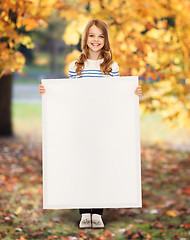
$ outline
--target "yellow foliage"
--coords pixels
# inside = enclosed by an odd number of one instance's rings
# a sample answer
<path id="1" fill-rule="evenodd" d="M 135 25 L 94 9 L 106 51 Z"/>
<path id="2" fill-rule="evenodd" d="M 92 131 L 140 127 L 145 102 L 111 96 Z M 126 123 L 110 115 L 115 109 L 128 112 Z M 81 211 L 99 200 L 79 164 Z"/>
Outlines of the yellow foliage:
<path id="1" fill-rule="evenodd" d="M 25 64 L 25 60 L 23 55 L 16 50 L 18 45 L 21 44 L 25 45 L 28 48 L 33 48 L 34 44 L 32 43 L 31 38 L 27 35 L 19 33 L 16 28 L 25 27 L 26 31 L 30 31 L 36 28 L 40 25 L 44 27 L 48 25 L 45 21 L 50 14 L 54 5 L 57 0 L 24 0 L 20 1 L 12 0 L 0 1 L 0 10 L 1 8 L 0 17 L 0 34 L 1 36 L 0 51 L 4 53 L 0 55 L 0 76 L 9 72 L 12 71 L 12 72 L 16 71 L 21 72 L 24 64 Z M 9 13 L 11 9 L 12 15 Z"/>
<path id="2" fill-rule="evenodd" d="M 126 51 L 127 50 L 127 46 L 125 42 L 120 44 L 120 48 L 122 51 Z"/>
<path id="3" fill-rule="evenodd" d="M 174 217 L 178 216 L 177 215 L 176 211 L 167 211 L 167 215 Z"/>
<path id="4" fill-rule="evenodd" d="M 81 14 L 78 14 L 78 18 L 74 20 L 69 24 L 67 26 L 65 32 L 62 37 L 62 38 L 66 43 L 67 44 L 72 44 L 77 45 L 79 41 L 80 37 L 82 34 L 87 23 L 87 22 L 91 19 Z"/>
<path id="5" fill-rule="evenodd" d="M 116 35 L 118 36 L 116 36 L 118 41 L 121 42 L 125 39 L 126 36 L 124 32 L 122 31 L 121 31 Z"/>
<path id="6" fill-rule="evenodd" d="M 152 52 L 151 49 L 148 53 L 147 51 L 147 56 L 145 58 L 146 62 L 152 64 L 156 65 L 157 61 L 158 61 L 157 58 L 157 52 Z"/>
<path id="7" fill-rule="evenodd" d="M 38 26 L 38 21 L 36 21 L 36 19 L 31 18 L 27 18 L 23 20 L 22 23 L 22 24 L 26 26 L 27 27 L 25 27 L 27 31 L 30 31 L 34 29 Z"/>
<path id="8" fill-rule="evenodd" d="M 80 55 L 81 53 L 81 52 L 75 49 L 72 53 L 67 54 L 67 56 L 65 60 L 66 66 L 64 70 L 65 74 L 68 75 L 69 70 L 69 66 L 72 61 L 76 61 Z"/>
<path id="9" fill-rule="evenodd" d="M 165 32 L 165 33 L 163 37 L 163 40 L 167 43 L 169 43 L 171 39 L 172 35 L 170 31 L 169 31 Z"/>
<path id="10" fill-rule="evenodd" d="M 20 42 L 28 48 L 33 48 L 34 47 L 34 43 L 33 45 L 31 38 L 28 36 L 23 36 L 20 41 Z"/>
<path id="11" fill-rule="evenodd" d="M 156 40 L 157 39 L 158 39 L 162 38 L 165 32 L 165 30 L 161 29 L 157 29 L 153 28 L 149 31 L 148 31 L 147 35 L 148 37 Z"/>
<path id="12" fill-rule="evenodd" d="M 23 55 L 19 52 L 17 52 L 19 51 L 15 52 L 16 62 L 23 65 L 25 63 L 25 59 Z"/>
<path id="13" fill-rule="evenodd" d="M 68 25 L 62 38 L 68 46 L 70 44 L 77 45 L 79 41 L 80 37 L 79 33 L 76 30 L 76 25 L 74 21 L 73 23 L 72 23 L 69 25 Z"/>

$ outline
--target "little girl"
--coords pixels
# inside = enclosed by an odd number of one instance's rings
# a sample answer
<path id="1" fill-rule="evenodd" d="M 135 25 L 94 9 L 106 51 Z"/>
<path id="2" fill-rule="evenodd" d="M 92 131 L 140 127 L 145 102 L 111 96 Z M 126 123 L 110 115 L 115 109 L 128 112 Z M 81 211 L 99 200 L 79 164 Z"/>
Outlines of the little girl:
<path id="1" fill-rule="evenodd" d="M 69 66 L 69 78 L 96 77 L 106 77 L 111 76 L 109 77 L 119 76 L 119 67 L 117 63 L 113 61 L 112 56 L 112 52 L 110 47 L 109 38 L 109 32 L 107 24 L 103 21 L 99 19 L 93 19 L 88 22 L 86 26 L 83 34 L 82 45 L 82 52 L 78 59 L 78 60 L 72 62 Z M 103 208 L 96 208 L 94 209 L 79 209 L 79 213 L 81 214 L 81 219 L 79 225 L 80 228 L 87 228 L 91 227 L 96 228 L 104 228 L 104 224 L 101 217 L 103 214 Z M 39 89 L 40 95 L 44 94 L 46 91 L 43 85 L 39 83 Z M 137 86 L 135 92 L 138 96 L 142 96 L 141 86 Z"/>

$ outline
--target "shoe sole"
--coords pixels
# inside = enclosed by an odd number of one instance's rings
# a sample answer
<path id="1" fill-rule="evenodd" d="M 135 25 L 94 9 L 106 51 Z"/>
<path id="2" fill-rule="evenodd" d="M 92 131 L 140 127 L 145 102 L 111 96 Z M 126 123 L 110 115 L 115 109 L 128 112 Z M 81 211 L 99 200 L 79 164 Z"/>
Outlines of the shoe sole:
<path id="1" fill-rule="evenodd" d="M 80 227 L 78 226 L 79 229 L 105 229 L 105 227 Z"/>
<path id="2" fill-rule="evenodd" d="M 92 228 L 102 229 L 106 227 L 100 227 L 92 226 Z"/>
<path id="3" fill-rule="evenodd" d="M 93 227 L 79 227 L 79 229 L 91 229 Z"/>
<path id="4" fill-rule="evenodd" d="M 105 226 L 99 226 L 99 227 L 95 225 L 92 224 L 92 228 L 101 229 L 105 228 Z"/>

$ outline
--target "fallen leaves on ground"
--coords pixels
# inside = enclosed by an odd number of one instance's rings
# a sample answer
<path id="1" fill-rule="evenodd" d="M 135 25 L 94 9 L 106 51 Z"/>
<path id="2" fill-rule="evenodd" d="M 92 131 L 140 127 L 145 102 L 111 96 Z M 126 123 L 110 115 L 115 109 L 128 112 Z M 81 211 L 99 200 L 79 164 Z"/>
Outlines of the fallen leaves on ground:
<path id="1" fill-rule="evenodd" d="M 105 229 L 86 229 L 82 231 L 78 227 L 78 223 L 80 219 L 79 213 L 74 210 L 42 210 L 43 187 L 42 178 L 42 162 L 41 143 L 29 143 L 17 138 L 2 138 L 0 141 L 0 195 L 1 202 L 0 209 L 1 220 L 0 231 L 0 239 L 10 239 L 26 240 L 33 239 L 62 239 L 66 240 L 85 239 L 107 240 L 118 239 L 160 239 L 183 240 L 190 238 L 190 210 L 189 206 L 190 196 L 190 170 L 189 166 L 190 156 L 190 152 L 174 150 L 165 146 L 149 146 L 141 148 L 142 186 L 143 208 L 135 208 L 105 209 L 103 217 L 105 224 Z"/>

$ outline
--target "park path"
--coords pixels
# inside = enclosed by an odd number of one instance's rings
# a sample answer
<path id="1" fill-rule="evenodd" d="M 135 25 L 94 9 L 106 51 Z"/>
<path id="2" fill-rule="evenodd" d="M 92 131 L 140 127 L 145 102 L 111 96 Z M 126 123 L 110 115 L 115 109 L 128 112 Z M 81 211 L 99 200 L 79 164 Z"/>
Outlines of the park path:
<path id="1" fill-rule="evenodd" d="M 41 96 L 39 94 L 38 84 L 13 84 L 12 89 L 12 101 L 14 102 L 31 103 L 41 103 Z"/>
<path id="2" fill-rule="evenodd" d="M 41 103 L 41 97 L 39 94 L 39 89 L 40 79 L 46 79 L 63 78 L 67 78 L 69 77 L 61 73 L 59 74 L 52 74 L 54 73 L 45 74 L 33 73 L 29 73 L 28 72 L 27 77 L 32 79 L 36 79 L 37 80 L 33 83 L 14 83 L 13 81 L 12 90 L 12 100 L 13 102 L 32 103 Z M 14 78 L 20 77 L 21 76 L 17 73 L 14 73 Z"/>

